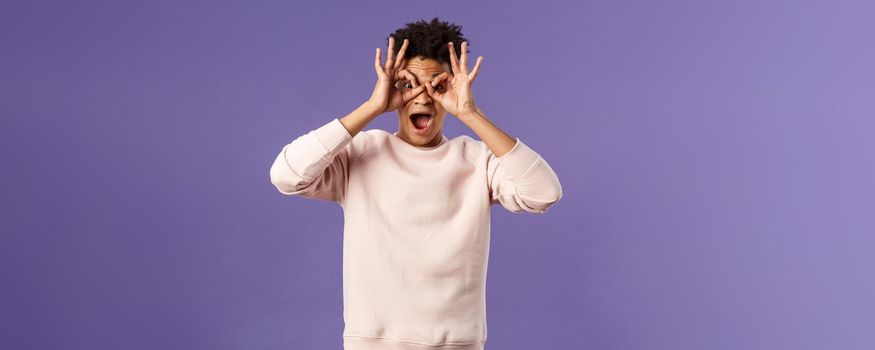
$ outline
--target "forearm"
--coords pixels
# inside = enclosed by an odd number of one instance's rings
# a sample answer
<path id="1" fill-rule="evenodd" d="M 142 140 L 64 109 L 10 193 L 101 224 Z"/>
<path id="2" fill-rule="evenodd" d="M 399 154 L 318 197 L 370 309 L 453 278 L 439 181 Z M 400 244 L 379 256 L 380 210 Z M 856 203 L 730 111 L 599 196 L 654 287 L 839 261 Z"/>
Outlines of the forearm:
<path id="1" fill-rule="evenodd" d="M 478 107 L 476 110 L 460 115 L 459 119 L 478 135 L 478 136 L 490 149 L 495 156 L 500 157 L 510 151 L 516 143 L 516 139 L 503 131 L 490 120 L 486 116 Z"/>
<path id="2" fill-rule="evenodd" d="M 364 129 L 364 127 L 374 119 L 380 115 L 378 109 L 368 102 L 364 102 L 356 109 L 340 119 L 342 124 L 353 137 L 359 132 Z"/>

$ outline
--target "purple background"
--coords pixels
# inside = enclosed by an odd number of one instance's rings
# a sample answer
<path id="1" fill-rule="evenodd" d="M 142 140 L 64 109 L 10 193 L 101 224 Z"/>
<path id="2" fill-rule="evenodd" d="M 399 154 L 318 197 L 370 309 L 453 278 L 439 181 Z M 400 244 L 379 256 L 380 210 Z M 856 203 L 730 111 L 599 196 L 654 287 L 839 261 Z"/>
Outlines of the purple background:
<path id="1" fill-rule="evenodd" d="M 341 272 L 342 210 L 334 203 L 282 196 L 269 182 L 268 168 L 284 143 L 354 109 L 369 96 L 374 83 L 373 54 L 390 32 L 410 21 L 436 16 L 460 24 L 471 43 L 471 57 L 485 56 L 474 90 L 481 109 L 505 131 L 524 140 L 551 164 L 563 184 L 564 198 L 545 215 L 515 214 L 494 206 L 487 302 L 489 349 L 875 349 L 875 71 L 875 6 L 870 2 L 729 1 L 469 2 L 384 3 L 194 2 L 155 1 L 150 3 L 5 1 L 0 6 L 0 92 L 3 211 L 0 247 L 0 349 L 341 349 Z M 476 135 L 451 116 L 445 126 L 446 136 Z M 398 116 L 387 113 L 368 127 L 395 131 Z"/>

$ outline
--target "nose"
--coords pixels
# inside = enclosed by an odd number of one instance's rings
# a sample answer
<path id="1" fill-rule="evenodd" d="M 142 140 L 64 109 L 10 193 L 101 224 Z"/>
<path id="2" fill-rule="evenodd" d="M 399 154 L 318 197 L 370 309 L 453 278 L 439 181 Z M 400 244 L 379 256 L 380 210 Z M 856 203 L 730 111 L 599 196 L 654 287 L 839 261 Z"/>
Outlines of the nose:
<path id="1" fill-rule="evenodd" d="M 428 93 L 424 88 L 417 96 L 415 96 L 413 100 L 415 104 L 426 105 L 432 102 L 432 99 Z"/>

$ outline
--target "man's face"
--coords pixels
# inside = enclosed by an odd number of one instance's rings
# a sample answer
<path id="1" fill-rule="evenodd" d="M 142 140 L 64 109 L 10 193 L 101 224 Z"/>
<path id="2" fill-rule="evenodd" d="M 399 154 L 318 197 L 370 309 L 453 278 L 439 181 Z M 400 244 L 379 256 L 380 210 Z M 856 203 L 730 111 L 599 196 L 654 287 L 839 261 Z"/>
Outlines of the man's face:
<path id="1" fill-rule="evenodd" d="M 424 147 L 436 146 L 442 139 L 442 127 L 447 111 L 429 95 L 423 87 L 422 92 L 402 106 L 397 111 L 399 118 L 399 125 L 398 136 L 412 145 Z M 452 73 L 448 65 L 433 59 L 417 56 L 408 59 L 402 68 L 412 73 L 417 79 L 417 87 L 431 82 L 433 77 L 444 72 Z M 413 84 L 406 85 L 407 80 L 402 78 L 398 85 L 402 88 L 412 88 Z M 439 91 L 445 91 L 447 87 L 447 81 L 441 81 L 440 86 Z M 417 126 L 417 118 L 420 123 L 428 122 L 424 129 Z M 430 115 L 427 119 L 419 117 L 418 114 L 426 114 Z"/>

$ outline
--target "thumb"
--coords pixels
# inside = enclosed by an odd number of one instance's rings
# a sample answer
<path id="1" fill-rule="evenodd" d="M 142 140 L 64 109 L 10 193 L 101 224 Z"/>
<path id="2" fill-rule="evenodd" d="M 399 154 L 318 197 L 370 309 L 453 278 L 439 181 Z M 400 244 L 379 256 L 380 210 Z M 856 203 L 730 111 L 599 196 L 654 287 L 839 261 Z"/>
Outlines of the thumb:
<path id="1" fill-rule="evenodd" d="M 432 82 L 428 82 L 428 83 L 423 84 L 426 88 L 427 92 L 431 97 L 438 98 L 441 96 L 441 93 L 435 91 L 434 87 L 432 86 Z"/>
<path id="2" fill-rule="evenodd" d="M 405 101 L 407 101 L 411 100 L 421 93 L 425 88 L 425 87 L 421 85 L 404 93 L 401 95 L 403 96 Z"/>

